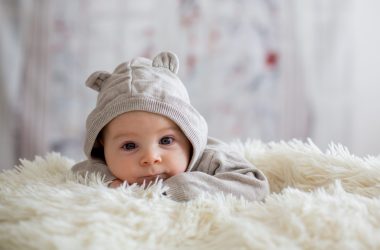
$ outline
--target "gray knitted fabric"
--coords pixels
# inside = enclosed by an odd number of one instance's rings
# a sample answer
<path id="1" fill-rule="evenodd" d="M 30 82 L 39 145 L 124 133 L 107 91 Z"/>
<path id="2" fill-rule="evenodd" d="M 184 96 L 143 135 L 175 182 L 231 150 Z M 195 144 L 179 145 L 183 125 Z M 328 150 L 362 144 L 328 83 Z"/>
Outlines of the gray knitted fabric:
<path id="1" fill-rule="evenodd" d="M 112 74 L 104 71 L 98 71 L 90 75 L 86 82 L 86 85 L 99 92 L 95 109 L 89 115 L 87 119 L 86 126 L 87 130 L 84 149 L 86 155 L 89 159 L 98 157 L 96 148 L 101 146 L 95 141 L 103 127 L 120 114 L 131 111 L 146 111 L 166 116 L 174 122 L 180 127 L 191 143 L 193 148 L 193 154 L 187 170 L 189 171 L 195 164 L 205 148 L 207 141 L 208 128 L 205 120 L 190 103 L 186 88 L 177 76 L 179 65 L 178 59 L 176 55 L 170 52 L 161 52 L 152 60 L 140 57 L 121 64 L 117 67 Z"/>

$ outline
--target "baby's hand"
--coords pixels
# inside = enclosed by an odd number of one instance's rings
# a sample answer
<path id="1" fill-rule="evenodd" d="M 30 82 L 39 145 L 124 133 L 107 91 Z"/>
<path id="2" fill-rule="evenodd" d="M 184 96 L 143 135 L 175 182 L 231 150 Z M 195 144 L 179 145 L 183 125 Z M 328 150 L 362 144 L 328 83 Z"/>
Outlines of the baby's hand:
<path id="1" fill-rule="evenodd" d="M 119 179 L 116 179 L 112 181 L 108 186 L 112 188 L 116 188 L 120 186 L 123 182 L 123 181 Z"/>

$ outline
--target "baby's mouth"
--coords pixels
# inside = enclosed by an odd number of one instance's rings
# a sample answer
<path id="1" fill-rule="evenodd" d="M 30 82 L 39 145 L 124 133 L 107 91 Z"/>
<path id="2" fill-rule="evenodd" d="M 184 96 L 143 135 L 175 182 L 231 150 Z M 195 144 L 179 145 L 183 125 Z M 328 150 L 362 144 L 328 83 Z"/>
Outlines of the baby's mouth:
<path id="1" fill-rule="evenodd" d="M 144 183 L 145 181 L 145 184 L 150 184 L 148 183 L 155 182 L 157 179 L 157 181 L 161 179 L 163 180 L 167 179 L 167 175 L 165 174 L 158 174 L 156 175 L 151 175 L 143 176 L 138 178 L 137 181 L 140 185 Z"/>

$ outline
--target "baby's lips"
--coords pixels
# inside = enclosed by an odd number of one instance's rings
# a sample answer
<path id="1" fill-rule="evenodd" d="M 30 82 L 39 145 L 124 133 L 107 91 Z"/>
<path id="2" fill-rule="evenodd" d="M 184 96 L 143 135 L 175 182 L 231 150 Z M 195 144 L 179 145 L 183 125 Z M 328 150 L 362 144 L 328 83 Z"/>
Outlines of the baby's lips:
<path id="1" fill-rule="evenodd" d="M 155 182 L 156 180 L 160 180 L 160 179 L 164 180 L 168 177 L 167 176 L 166 174 L 161 174 L 157 175 L 149 176 L 140 177 L 138 180 L 139 184 L 140 184 L 144 183 L 145 180 L 145 185 L 146 184 L 149 184 L 151 182 Z"/>

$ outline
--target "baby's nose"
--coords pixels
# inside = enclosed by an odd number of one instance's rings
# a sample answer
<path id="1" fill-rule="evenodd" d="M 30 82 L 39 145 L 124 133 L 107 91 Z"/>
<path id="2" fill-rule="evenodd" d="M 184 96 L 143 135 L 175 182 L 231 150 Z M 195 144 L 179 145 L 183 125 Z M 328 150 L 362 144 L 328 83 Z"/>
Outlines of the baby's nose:
<path id="1" fill-rule="evenodd" d="M 149 166 L 161 163 L 162 159 L 161 160 L 161 156 L 158 150 L 154 149 L 146 149 L 143 154 L 140 162 L 142 166 Z"/>

